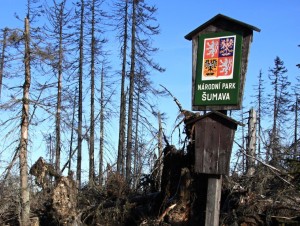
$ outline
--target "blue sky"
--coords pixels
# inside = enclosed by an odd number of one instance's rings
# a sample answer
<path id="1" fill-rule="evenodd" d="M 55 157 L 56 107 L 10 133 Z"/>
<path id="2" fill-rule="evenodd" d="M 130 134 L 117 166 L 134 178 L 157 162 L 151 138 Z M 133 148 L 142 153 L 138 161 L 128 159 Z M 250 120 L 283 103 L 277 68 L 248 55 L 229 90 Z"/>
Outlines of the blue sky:
<path id="1" fill-rule="evenodd" d="M 278 56 L 283 60 L 288 70 L 290 81 L 300 72 L 295 65 L 300 63 L 300 27 L 299 19 L 300 11 L 300 0 L 254 0 L 250 1 L 246 0 L 232 0 L 222 1 L 216 0 L 204 1 L 198 0 L 178 1 L 160 0 L 162 1 L 148 0 L 149 4 L 154 4 L 158 7 L 157 18 L 159 25 L 160 23 L 161 34 L 154 39 L 154 46 L 160 48 L 159 53 L 154 56 L 156 60 L 162 67 L 166 68 L 166 72 L 162 74 L 153 73 L 154 81 L 158 84 L 162 84 L 168 88 L 180 101 L 185 109 L 191 110 L 192 50 L 192 43 L 184 38 L 185 35 L 216 15 L 220 13 L 238 20 L 260 28 L 261 32 L 254 32 L 254 37 L 250 51 L 248 69 L 246 77 L 246 85 L 244 95 L 246 99 L 244 105 L 247 106 L 247 100 L 253 89 L 260 68 L 267 79 L 268 69 L 273 66 L 275 57 Z M 1 0 L 0 17 L 0 29 L 5 26 L 18 27 L 23 27 L 23 21 L 19 21 L 13 17 L 15 12 L 23 19 L 25 15 L 24 9 L 27 1 L 15 0 Z M 178 110 L 170 98 L 163 104 L 162 108 L 167 107 L 164 111 L 174 111 Z"/>
<path id="2" fill-rule="evenodd" d="M 267 83 L 268 68 L 273 67 L 275 57 L 278 56 L 283 60 L 288 71 L 290 81 L 293 81 L 300 71 L 295 65 L 300 63 L 300 25 L 299 19 L 300 11 L 300 0 L 229 0 L 225 1 L 215 0 L 206 1 L 196 0 L 188 0 L 184 1 L 174 0 L 149 0 L 149 4 L 154 4 L 159 8 L 156 16 L 160 26 L 161 34 L 154 38 L 154 46 L 159 48 L 159 52 L 154 57 L 156 62 L 159 62 L 162 67 L 166 68 L 166 73 L 160 74 L 153 72 L 153 79 L 156 85 L 163 84 L 179 100 L 185 109 L 191 110 L 192 54 L 192 43 L 184 38 L 184 36 L 219 13 L 254 26 L 259 28 L 262 32 L 254 32 L 254 36 L 250 51 L 247 75 L 246 74 L 245 97 L 244 104 L 248 111 L 251 106 L 249 103 L 253 94 L 253 86 L 256 82 L 259 71 L 262 70 Z M 26 0 L 0 0 L 1 5 L 0 12 L 0 29 L 6 26 L 23 28 L 23 21 L 19 21 L 14 17 L 14 13 L 17 13 L 21 19 L 25 17 L 25 10 Z M 166 123 L 169 130 L 167 134 L 171 134 L 178 112 L 178 108 L 171 98 L 162 98 L 157 101 L 162 112 L 165 112 L 170 117 Z"/>

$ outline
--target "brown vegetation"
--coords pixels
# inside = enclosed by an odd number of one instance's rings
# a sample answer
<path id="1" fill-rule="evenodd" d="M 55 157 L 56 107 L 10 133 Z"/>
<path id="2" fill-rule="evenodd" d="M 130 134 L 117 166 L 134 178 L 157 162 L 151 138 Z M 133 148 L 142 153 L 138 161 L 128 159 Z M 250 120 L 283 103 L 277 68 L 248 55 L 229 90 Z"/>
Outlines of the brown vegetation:
<path id="1" fill-rule="evenodd" d="M 153 182 L 147 175 L 136 191 L 129 189 L 124 178 L 116 172 L 110 172 L 104 186 L 86 186 L 78 190 L 75 182 L 71 176 L 67 177 L 60 176 L 54 183 L 51 178 L 51 171 L 37 170 L 37 165 L 44 169 L 43 162 L 49 169 L 49 164 L 40 159 L 31 167 L 31 172 L 35 172 L 36 178 L 41 178 L 40 173 L 47 176 L 50 185 L 46 186 L 39 182 L 41 189 L 31 190 L 31 217 L 32 225 L 202 225 L 204 220 L 207 176 L 203 174 L 194 174 L 189 155 L 169 145 L 164 148 L 164 165 L 160 192 L 154 189 Z M 222 192 L 220 226 L 234 225 L 244 226 L 249 225 L 284 225 L 299 225 L 300 207 L 299 175 L 277 174 L 265 165 L 259 164 L 253 177 L 236 175 L 224 178 Z M 2 225 L 18 225 L 18 202 L 12 200 L 17 200 L 18 192 L 14 191 L 13 180 L 7 180 L 1 187 L 0 221 Z"/>

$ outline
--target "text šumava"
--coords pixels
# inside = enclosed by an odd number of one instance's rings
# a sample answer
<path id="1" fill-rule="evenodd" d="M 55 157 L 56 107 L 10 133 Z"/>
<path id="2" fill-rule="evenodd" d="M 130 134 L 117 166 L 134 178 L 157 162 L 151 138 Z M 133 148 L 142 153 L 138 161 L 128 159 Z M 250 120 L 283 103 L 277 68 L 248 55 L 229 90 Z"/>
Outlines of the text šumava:
<path id="1" fill-rule="evenodd" d="M 213 101 L 226 100 L 230 100 L 230 93 L 226 92 L 221 92 L 219 91 L 225 90 L 229 90 L 236 89 L 236 83 L 231 83 L 221 82 L 217 82 L 219 83 L 214 83 L 208 84 L 204 83 L 202 84 L 198 84 L 197 89 L 198 87 L 198 91 L 204 91 L 201 96 L 201 100 L 204 101 Z M 219 92 L 214 93 L 210 93 L 204 92 L 209 90 L 218 90 Z"/>

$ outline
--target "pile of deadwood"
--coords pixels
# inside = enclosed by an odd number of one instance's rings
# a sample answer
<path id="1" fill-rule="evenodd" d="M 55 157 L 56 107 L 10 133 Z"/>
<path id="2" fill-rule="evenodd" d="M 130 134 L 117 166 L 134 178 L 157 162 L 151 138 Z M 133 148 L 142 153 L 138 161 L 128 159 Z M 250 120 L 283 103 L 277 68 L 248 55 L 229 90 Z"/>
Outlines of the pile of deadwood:
<path id="1" fill-rule="evenodd" d="M 206 175 L 194 175 L 192 165 L 192 155 L 178 150 L 173 146 L 167 145 L 164 150 L 164 165 L 160 187 L 155 182 L 155 172 L 151 175 L 145 175 L 137 190 L 129 189 L 123 177 L 112 171 L 108 175 L 105 183 L 102 187 L 96 186 L 85 186 L 79 190 L 72 176 L 65 177 L 55 174 L 51 165 L 47 163 L 41 158 L 33 165 L 30 172 L 35 176 L 36 183 L 41 187 L 31 192 L 31 209 L 32 225 L 130 225 L 204 225 L 207 179 Z M 259 165 L 254 175 L 250 176 L 242 175 L 234 175 L 223 178 L 223 183 L 221 203 L 220 225 L 227 226 L 283 225 L 288 226 L 300 225 L 300 179 L 299 174 L 289 175 L 281 174 L 277 171 L 264 165 Z M 18 199 L 17 179 L 6 180 L 5 187 L 1 183 L 0 198 L 0 225 L 18 225 L 19 206 Z M 51 177 L 57 178 L 51 181 Z"/>
<path id="2" fill-rule="evenodd" d="M 264 165 L 259 165 L 254 175 L 250 176 L 242 175 L 244 176 L 233 175 L 224 179 L 223 184 L 221 208 L 221 225 L 239 225 L 243 226 L 250 225 L 268 225 L 293 226 L 300 225 L 300 180 L 299 176 L 293 176 L 288 174 L 280 173 L 272 168 L 268 168 Z"/>
<path id="3" fill-rule="evenodd" d="M 110 171 L 104 185 L 100 187 L 96 185 L 88 186 L 78 189 L 71 175 L 67 177 L 57 175 L 53 169 L 52 165 L 47 163 L 41 158 L 31 167 L 30 173 L 35 176 L 36 182 L 41 188 L 31 193 L 31 205 L 32 225 L 36 226 L 41 225 L 146 225 L 205 225 L 205 215 L 207 180 L 207 176 L 193 173 L 193 156 L 191 147 L 186 148 L 191 152 L 184 152 L 171 145 L 167 145 L 164 150 L 164 165 L 160 187 L 155 182 L 155 172 L 150 175 L 145 175 L 137 190 L 129 189 L 125 180 L 117 173 Z M 284 175 L 265 165 L 258 165 L 255 174 L 251 176 L 234 175 L 223 178 L 223 182 L 221 202 L 220 225 L 225 226 L 286 225 L 290 226 L 300 225 L 300 196 L 299 175 Z M 1 193 L 0 216 L 0 225 L 18 225 L 18 203 L 16 197 L 9 199 L 8 194 Z M 11 188 L 10 196 L 17 196 L 17 192 Z M 51 177 L 57 178 L 51 181 Z"/>

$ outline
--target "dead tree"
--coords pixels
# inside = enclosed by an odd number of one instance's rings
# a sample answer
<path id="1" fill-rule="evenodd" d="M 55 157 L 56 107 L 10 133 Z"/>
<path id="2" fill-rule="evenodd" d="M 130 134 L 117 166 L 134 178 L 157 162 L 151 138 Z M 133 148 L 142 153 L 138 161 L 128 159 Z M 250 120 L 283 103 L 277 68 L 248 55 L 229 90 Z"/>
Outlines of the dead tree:
<path id="1" fill-rule="evenodd" d="M 251 109 L 249 113 L 248 132 L 248 142 L 246 151 L 247 151 L 248 156 L 247 155 L 246 165 L 247 175 L 251 176 L 254 174 L 255 170 L 255 165 L 256 147 L 256 124 L 257 120 L 256 115 L 256 111 L 253 109 Z M 251 156 L 251 157 L 247 157 L 249 156 Z"/>
<path id="2" fill-rule="evenodd" d="M 29 22 L 28 18 L 25 18 L 25 32 L 24 30 L 25 50 L 24 60 L 25 68 L 25 79 L 23 87 L 22 111 L 21 128 L 20 152 L 19 159 L 20 157 L 20 182 L 21 190 L 20 188 L 21 194 L 20 193 L 21 200 L 21 214 L 20 225 L 23 226 L 29 225 L 30 209 L 30 203 L 28 183 L 27 155 L 28 136 L 29 116 L 29 91 L 31 82 L 30 61 L 30 39 L 29 26 Z"/>

